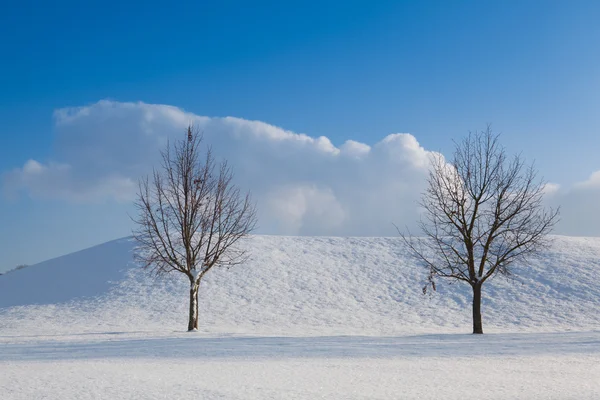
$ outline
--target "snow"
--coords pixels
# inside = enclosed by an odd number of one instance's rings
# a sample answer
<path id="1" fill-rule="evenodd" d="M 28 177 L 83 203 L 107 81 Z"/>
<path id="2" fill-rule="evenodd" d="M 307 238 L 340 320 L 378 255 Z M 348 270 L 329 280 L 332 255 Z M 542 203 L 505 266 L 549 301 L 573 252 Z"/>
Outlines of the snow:
<path id="1" fill-rule="evenodd" d="M 194 278 L 194 282 L 196 282 L 198 278 L 201 274 L 202 271 L 195 268 L 190 271 L 193 278 Z"/>
<path id="2" fill-rule="evenodd" d="M 497 277 L 483 285 L 483 319 L 485 335 L 470 335 L 470 287 L 438 280 L 438 291 L 426 296 L 421 291 L 427 272 L 415 266 L 399 238 L 253 237 L 247 243 L 253 254 L 248 265 L 210 270 L 200 286 L 200 331 L 191 335 L 186 332 L 189 290 L 187 278 L 156 281 L 131 265 L 132 240 L 122 239 L 0 276 L 0 399 L 34 399 L 38 398 L 87 399 L 98 398 L 305 399 L 324 398 L 369 399 L 415 398 L 424 399 L 493 399 L 520 398 L 537 399 L 600 399 L 600 238 L 555 237 L 551 248 L 528 265 L 515 265 L 513 280 Z"/>
<path id="3" fill-rule="evenodd" d="M 111 282 L 117 282 L 124 279 L 126 270 L 132 267 L 131 262 L 131 253 L 134 243 L 131 239 L 127 238 L 113 241 L 61 257 L 57 258 L 2 275 L 0 281 L 0 307 L 7 307 L 19 305 L 60 303 L 87 296 L 91 297 L 105 294 L 112 287 Z"/>
<path id="4" fill-rule="evenodd" d="M 539 399 L 596 399 L 600 395 L 599 332 L 550 334 L 538 333 L 471 335 L 428 335 L 389 337 L 270 337 L 206 336 L 172 333 L 166 337 L 107 334 L 105 338 L 86 338 L 65 337 L 57 341 L 30 338 L 2 344 L 0 355 L 0 391 L 4 399 L 69 398 L 160 399 L 170 398 L 185 399 L 304 399 L 327 398 L 362 399 L 497 399 L 516 398 Z"/>

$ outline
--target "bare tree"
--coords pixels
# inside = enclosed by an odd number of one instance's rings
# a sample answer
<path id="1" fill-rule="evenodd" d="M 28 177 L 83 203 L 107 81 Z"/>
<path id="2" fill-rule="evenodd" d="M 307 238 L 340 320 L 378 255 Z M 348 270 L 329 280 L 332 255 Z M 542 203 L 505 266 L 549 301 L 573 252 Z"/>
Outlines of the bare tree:
<path id="1" fill-rule="evenodd" d="M 210 148 L 201 154 L 202 135 L 190 125 L 184 139 L 176 141 L 174 145 L 167 144 L 166 149 L 161 152 L 162 160 L 161 169 L 153 171 L 152 180 L 148 177 L 140 180 L 138 196 L 136 203 L 138 214 L 134 236 L 137 242 L 136 259 L 146 268 L 159 275 L 175 272 L 186 276 L 190 281 L 188 330 L 198 330 L 198 290 L 202 279 L 209 270 L 216 266 L 233 266 L 247 261 L 247 251 L 239 244 L 256 226 L 256 210 L 249 193 L 243 194 L 233 182 L 233 173 L 226 161 L 216 164 Z"/>
<path id="2" fill-rule="evenodd" d="M 456 144 L 453 159 L 448 164 L 441 156 L 432 158 L 432 165 L 428 180 L 428 187 L 422 196 L 420 204 L 424 212 L 419 224 L 425 238 L 416 239 L 409 235 L 401 234 L 415 258 L 429 270 L 428 283 L 423 289 L 424 294 L 430 285 L 435 291 L 435 277 L 448 278 L 465 282 L 473 288 L 473 334 L 483 334 L 481 311 L 482 284 L 497 274 L 510 275 L 512 263 L 525 261 L 548 244 L 547 236 L 558 220 L 559 209 L 545 209 L 543 205 L 544 182 L 538 179 L 533 165 L 526 165 L 521 156 L 509 157 L 488 125 L 487 130 L 472 134 Z"/>

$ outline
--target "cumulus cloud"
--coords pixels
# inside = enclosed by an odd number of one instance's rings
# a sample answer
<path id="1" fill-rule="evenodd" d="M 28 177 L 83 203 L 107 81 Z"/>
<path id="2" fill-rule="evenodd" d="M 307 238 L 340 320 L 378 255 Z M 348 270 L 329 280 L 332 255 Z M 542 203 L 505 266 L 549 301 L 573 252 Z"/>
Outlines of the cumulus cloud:
<path id="1" fill-rule="evenodd" d="M 391 134 L 376 143 L 367 144 L 349 140 L 336 147 L 328 137 L 313 137 L 261 122 L 232 117 L 216 118 L 196 115 L 173 106 L 138 103 L 101 101 L 90 106 L 60 109 L 55 112 L 55 137 L 53 161 L 45 163 L 31 159 L 21 167 L 4 174 L 4 190 L 10 194 L 26 193 L 35 198 L 52 198 L 78 202 L 103 202 L 107 200 L 126 203 L 135 197 L 137 180 L 159 163 L 159 152 L 169 140 L 182 137 L 188 124 L 192 123 L 204 132 L 206 143 L 211 144 L 216 155 L 229 161 L 236 173 L 236 182 L 244 189 L 250 189 L 258 205 L 260 232 L 278 234 L 335 235 L 397 235 L 392 223 L 413 228 L 419 212 L 417 202 L 423 189 L 431 155 L 442 156 L 425 150 L 412 135 L 404 133 Z M 557 232 L 567 234 L 600 235 L 600 215 L 596 212 L 600 199 L 600 170 L 585 181 L 567 190 L 556 184 L 546 184 L 545 191 L 548 204 L 562 207 L 562 220 Z"/>
<path id="2" fill-rule="evenodd" d="M 352 217 L 344 212 L 344 206 L 339 202 L 331 188 L 322 188 L 309 184 L 277 187 L 265 195 L 267 203 L 266 208 L 272 211 L 267 214 L 267 224 L 271 225 L 274 231 L 287 232 L 302 232 L 306 234 L 321 235 L 335 232 L 338 227 L 344 224 L 344 219 Z"/>
<path id="3" fill-rule="evenodd" d="M 260 230 L 265 233 L 327 235 L 395 235 L 392 222 L 403 225 L 412 223 L 416 215 L 418 197 L 422 190 L 430 153 L 421 147 L 411 134 L 393 134 L 372 145 L 349 140 L 337 147 L 326 137 L 315 137 L 291 131 L 259 121 L 251 121 L 233 117 L 215 118 L 195 115 L 173 106 L 138 103 L 101 101 L 90 106 L 60 109 L 55 112 L 55 137 L 53 161 L 45 164 L 31 159 L 22 167 L 6 173 L 4 177 L 4 189 L 13 195 L 24 192 L 35 198 L 55 198 L 78 202 L 113 201 L 129 202 L 135 197 L 137 179 L 146 174 L 158 163 L 159 152 L 169 139 L 182 137 L 188 124 L 192 123 L 204 132 L 206 143 L 210 143 L 217 156 L 228 160 L 234 169 L 237 182 L 242 188 L 251 190 L 258 204 Z"/>
<path id="4" fill-rule="evenodd" d="M 40 163 L 34 160 L 28 160 L 22 168 L 13 170 L 5 176 L 5 191 L 13 198 L 19 190 L 28 190 L 33 197 L 44 198 L 54 198 L 78 202 L 97 202 L 112 198 L 117 201 L 127 201 L 131 199 L 136 187 L 135 181 L 130 178 L 114 174 L 109 174 L 97 177 L 93 184 L 77 178 L 79 174 L 73 170 L 71 165 L 52 162 L 46 165 Z"/>

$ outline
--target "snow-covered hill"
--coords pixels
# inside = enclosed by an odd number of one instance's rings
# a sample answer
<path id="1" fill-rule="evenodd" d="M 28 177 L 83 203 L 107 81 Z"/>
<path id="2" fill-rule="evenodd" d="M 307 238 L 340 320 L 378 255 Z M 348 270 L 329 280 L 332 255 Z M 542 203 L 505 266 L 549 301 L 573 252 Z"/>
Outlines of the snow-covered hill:
<path id="1" fill-rule="evenodd" d="M 12 271 L 0 276 L 0 307 L 35 304 L 50 304 L 66 302 L 83 297 L 92 297 L 106 294 L 112 286 L 113 282 L 123 281 L 126 270 L 132 267 L 130 263 L 133 244 L 132 240 L 127 238 L 109 242 L 21 269 Z"/>
<path id="2" fill-rule="evenodd" d="M 423 295 L 421 290 L 426 272 L 416 267 L 399 238 L 342 238 L 254 236 L 247 243 L 252 252 L 252 259 L 247 265 L 211 271 L 200 288 L 201 330 L 212 333 L 319 335 L 333 334 L 390 335 L 409 333 L 470 332 L 470 288 L 459 283 L 439 282 L 438 291 L 432 295 Z M 21 333 L 42 334 L 152 331 L 168 332 L 185 329 L 187 316 L 187 287 L 185 281 L 174 280 L 157 282 L 136 268 L 131 261 L 133 242 L 129 239 L 121 239 L 0 276 L 0 333 L 8 335 Z M 553 247 L 528 265 L 516 265 L 513 280 L 497 277 L 484 286 L 483 318 L 485 331 L 552 331 L 598 329 L 600 325 L 600 238 L 555 237 Z"/>

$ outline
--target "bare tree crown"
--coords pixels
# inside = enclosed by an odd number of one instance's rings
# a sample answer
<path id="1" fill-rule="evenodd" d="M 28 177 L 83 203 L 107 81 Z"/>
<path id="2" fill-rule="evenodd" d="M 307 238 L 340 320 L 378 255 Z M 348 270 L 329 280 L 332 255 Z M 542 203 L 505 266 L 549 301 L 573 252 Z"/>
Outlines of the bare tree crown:
<path id="1" fill-rule="evenodd" d="M 420 204 L 424 211 L 419 226 L 426 238 L 418 240 L 402 235 L 417 259 L 429 268 L 429 282 L 435 290 L 434 277 L 446 277 L 461 280 L 473 285 L 480 285 L 496 273 L 510 275 L 510 264 L 536 252 L 547 244 L 546 237 L 558 219 L 559 209 L 547 209 L 543 207 L 544 182 L 538 179 L 533 165 L 526 165 L 521 156 L 508 157 L 504 148 L 499 144 L 498 135 L 492 134 L 489 125 L 486 131 L 471 134 L 457 144 L 452 161 L 448 163 L 441 157 L 434 157 L 428 179 L 428 187 L 422 197 Z"/>
<path id="2" fill-rule="evenodd" d="M 185 139 L 167 145 L 166 150 L 161 152 L 162 162 L 160 170 L 154 170 L 152 176 L 140 180 L 138 198 L 135 204 L 138 211 L 134 236 L 138 243 L 137 260 L 158 274 L 177 272 L 187 275 L 191 282 L 198 282 L 213 266 L 222 265 L 230 266 L 244 262 L 247 257 L 246 251 L 238 246 L 240 240 L 246 236 L 254 229 L 256 222 L 256 212 L 249 193 L 243 194 L 233 182 L 233 173 L 226 161 L 217 164 L 209 147 L 202 158 L 201 150 L 203 138 L 199 131 L 190 126 Z"/>

